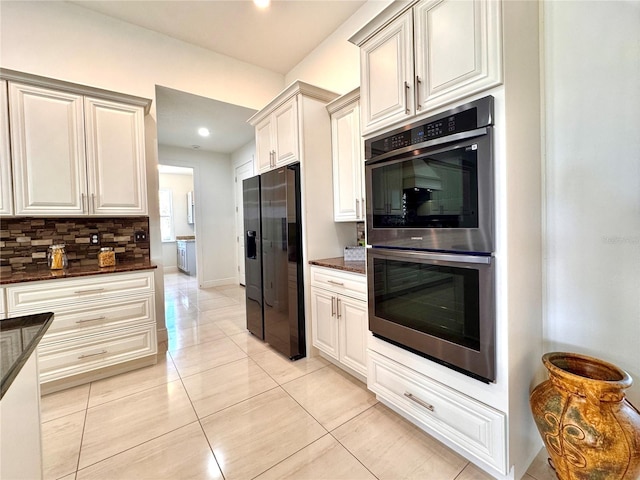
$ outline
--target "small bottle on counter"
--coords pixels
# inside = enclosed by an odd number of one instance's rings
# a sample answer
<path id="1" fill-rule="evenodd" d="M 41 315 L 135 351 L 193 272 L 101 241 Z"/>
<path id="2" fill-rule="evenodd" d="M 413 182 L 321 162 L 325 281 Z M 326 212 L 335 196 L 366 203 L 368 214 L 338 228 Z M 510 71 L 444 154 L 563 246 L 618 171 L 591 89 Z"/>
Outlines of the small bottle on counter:
<path id="1" fill-rule="evenodd" d="M 115 266 L 115 253 L 112 247 L 102 247 L 98 254 L 98 261 L 99 267 L 104 267 Z"/>
<path id="2" fill-rule="evenodd" d="M 47 263 L 48 267 L 52 270 L 60 270 L 66 268 L 68 265 L 68 261 L 67 256 L 65 250 L 65 244 L 55 244 L 57 245 L 52 245 L 48 248 L 47 257 Z"/>

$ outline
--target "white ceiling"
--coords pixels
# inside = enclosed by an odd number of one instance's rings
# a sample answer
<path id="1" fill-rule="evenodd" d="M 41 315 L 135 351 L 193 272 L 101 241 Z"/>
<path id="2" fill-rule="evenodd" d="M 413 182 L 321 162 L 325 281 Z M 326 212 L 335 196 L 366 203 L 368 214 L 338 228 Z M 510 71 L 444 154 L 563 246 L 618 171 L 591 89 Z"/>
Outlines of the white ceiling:
<path id="1" fill-rule="evenodd" d="M 271 6 L 263 10 L 259 9 L 249 0 L 173 0 L 169 1 L 153 0 L 74 0 L 69 2 L 86 8 L 169 36 L 285 75 L 349 17 L 364 4 L 365 0 L 272 0 Z"/>
<path id="2" fill-rule="evenodd" d="M 74 0 L 69 2 L 129 23 L 283 74 L 287 73 L 364 4 L 366 0 L 274 0 L 266 10 L 260 10 L 249 0 Z M 230 153 L 250 141 L 254 134 L 254 129 L 245 122 L 255 112 L 249 109 L 157 86 L 158 142 L 163 144 L 187 148 L 197 145 L 203 150 L 225 153 Z M 208 127 L 213 134 L 208 139 L 198 136 L 196 130 L 202 126 Z"/>
<path id="3" fill-rule="evenodd" d="M 243 107 L 222 102 L 164 87 L 156 86 L 158 140 L 160 144 L 185 148 L 197 148 L 203 150 L 229 154 L 251 141 L 254 136 L 254 128 L 245 122 L 257 111 Z M 201 126 L 209 129 L 212 134 L 208 137 L 202 137 L 196 132 Z"/>

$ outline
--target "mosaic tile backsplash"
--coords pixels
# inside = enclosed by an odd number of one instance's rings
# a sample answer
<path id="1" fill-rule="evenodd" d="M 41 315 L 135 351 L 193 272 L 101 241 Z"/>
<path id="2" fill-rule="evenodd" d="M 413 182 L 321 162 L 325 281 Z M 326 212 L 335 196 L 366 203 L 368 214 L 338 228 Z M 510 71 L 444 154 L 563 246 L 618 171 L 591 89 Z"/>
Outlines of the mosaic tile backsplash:
<path id="1" fill-rule="evenodd" d="M 149 217 L 87 218 L 0 218 L 0 272 L 5 274 L 46 268 L 48 246 L 56 244 L 64 244 L 70 266 L 97 265 L 97 255 L 101 247 L 114 247 L 117 262 L 150 260 Z M 136 242 L 134 233 L 143 230 L 146 234 L 146 240 Z M 91 238 L 93 234 L 98 234 L 98 244 L 90 244 Z"/>

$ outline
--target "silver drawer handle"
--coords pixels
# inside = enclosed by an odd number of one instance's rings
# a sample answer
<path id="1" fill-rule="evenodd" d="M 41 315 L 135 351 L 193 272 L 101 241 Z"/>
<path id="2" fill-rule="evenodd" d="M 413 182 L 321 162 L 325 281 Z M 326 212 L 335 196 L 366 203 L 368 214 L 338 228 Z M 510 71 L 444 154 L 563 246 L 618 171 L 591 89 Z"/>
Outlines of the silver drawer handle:
<path id="1" fill-rule="evenodd" d="M 86 358 L 91 357 L 102 355 L 108 353 L 107 350 L 103 350 L 101 351 L 96 353 L 88 354 L 84 354 L 79 356 L 78 359 L 82 359 Z"/>
<path id="2" fill-rule="evenodd" d="M 97 289 L 82 290 L 73 292 L 76 294 L 80 294 L 97 293 L 102 292 L 106 289 L 102 288 L 95 288 Z"/>
<path id="3" fill-rule="evenodd" d="M 425 408 L 432 412 L 436 411 L 435 410 L 433 406 L 426 402 L 416 397 L 412 394 L 408 392 L 405 392 L 404 395 L 406 397 Z"/>
<path id="4" fill-rule="evenodd" d="M 90 319 L 79 320 L 74 323 L 78 324 L 102 320 L 106 319 L 108 317 L 102 316 L 99 317 Z"/>
<path id="5" fill-rule="evenodd" d="M 331 280 L 328 280 L 327 282 L 335 285 L 344 286 L 344 283 L 343 282 L 339 282 Z"/>

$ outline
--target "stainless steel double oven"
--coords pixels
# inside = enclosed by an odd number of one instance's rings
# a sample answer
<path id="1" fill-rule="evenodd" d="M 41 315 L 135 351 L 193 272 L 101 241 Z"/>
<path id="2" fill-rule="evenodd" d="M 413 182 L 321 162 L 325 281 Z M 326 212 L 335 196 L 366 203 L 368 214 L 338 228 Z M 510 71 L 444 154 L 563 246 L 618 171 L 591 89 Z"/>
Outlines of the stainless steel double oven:
<path id="1" fill-rule="evenodd" d="M 367 261 L 369 293 L 369 327 L 375 336 L 485 382 L 495 381 L 495 296 L 494 273 L 493 98 L 489 96 L 365 141 L 367 212 Z"/>

